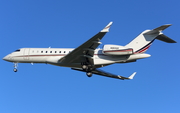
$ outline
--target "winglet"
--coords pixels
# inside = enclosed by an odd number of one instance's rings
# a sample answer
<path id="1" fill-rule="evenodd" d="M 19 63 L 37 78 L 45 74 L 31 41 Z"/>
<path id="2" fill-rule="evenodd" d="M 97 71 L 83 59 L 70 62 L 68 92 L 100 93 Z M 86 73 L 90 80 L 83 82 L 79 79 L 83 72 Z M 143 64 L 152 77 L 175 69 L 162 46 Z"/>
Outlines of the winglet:
<path id="1" fill-rule="evenodd" d="M 128 77 L 128 79 L 133 79 L 136 73 L 135 71 L 131 76 Z"/>
<path id="2" fill-rule="evenodd" d="M 118 74 L 117 78 L 120 79 L 125 80 L 129 80 L 133 79 L 136 73 L 135 71 L 133 74 L 128 77 L 119 76 Z M 115 76 L 114 78 L 116 78 Z"/>
<path id="3" fill-rule="evenodd" d="M 113 22 L 111 22 L 102 30 L 100 31 L 102 32 L 109 32 L 109 29 Z"/>

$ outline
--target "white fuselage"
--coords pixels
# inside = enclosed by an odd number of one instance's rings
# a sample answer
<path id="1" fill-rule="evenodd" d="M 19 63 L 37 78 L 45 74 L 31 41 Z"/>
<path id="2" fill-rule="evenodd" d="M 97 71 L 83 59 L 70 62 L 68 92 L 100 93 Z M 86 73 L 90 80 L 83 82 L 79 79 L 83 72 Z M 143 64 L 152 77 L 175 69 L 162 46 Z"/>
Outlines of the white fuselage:
<path id="1" fill-rule="evenodd" d="M 65 48 L 22 48 L 18 50 L 17 50 L 6 56 L 3 59 L 10 62 L 21 63 L 46 63 L 55 65 L 59 66 L 70 67 L 81 67 L 81 63 L 67 64 L 62 64 L 60 61 L 61 57 L 62 58 L 69 53 L 75 49 L 69 48 L 71 49 Z M 150 55 L 148 54 L 143 53 L 139 54 L 117 56 L 115 55 L 105 55 L 102 53 L 102 49 L 96 49 L 93 56 L 94 64 L 97 67 L 101 67 L 112 64 L 117 63 L 124 63 L 128 62 L 135 61 L 138 59 L 140 59 L 150 57 Z"/>
<path id="2" fill-rule="evenodd" d="M 134 62 L 139 59 L 150 57 L 151 55 L 145 53 L 151 45 L 155 39 L 157 39 L 170 43 L 175 43 L 177 42 L 173 40 L 166 36 L 162 33 L 163 30 L 170 26 L 170 24 L 161 26 L 152 30 L 146 30 L 144 31 L 128 44 L 124 46 L 119 45 L 109 44 L 104 45 L 102 49 L 95 49 L 101 44 L 101 40 L 108 31 L 109 33 L 109 29 L 112 24 L 112 22 L 110 22 L 106 27 L 91 38 L 76 48 L 23 48 L 19 49 L 4 57 L 3 60 L 9 61 L 14 63 L 14 67 L 13 72 L 17 72 L 18 63 L 43 63 L 50 64 L 58 66 L 69 67 L 73 69 L 74 70 L 85 72 L 88 77 L 91 77 L 93 73 L 94 74 L 95 74 L 107 77 L 119 79 L 123 80 L 128 79 L 133 79 L 133 78 L 136 73 L 135 71 L 131 76 L 127 77 L 125 77 L 105 72 L 101 70 L 97 69 L 98 68 L 102 67 L 116 63 L 123 63 Z"/>

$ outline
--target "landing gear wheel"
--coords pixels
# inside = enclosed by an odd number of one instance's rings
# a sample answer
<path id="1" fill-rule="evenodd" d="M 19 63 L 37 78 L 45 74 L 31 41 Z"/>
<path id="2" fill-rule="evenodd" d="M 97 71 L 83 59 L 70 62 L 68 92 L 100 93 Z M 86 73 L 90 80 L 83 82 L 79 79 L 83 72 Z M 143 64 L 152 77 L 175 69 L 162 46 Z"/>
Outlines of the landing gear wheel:
<path id="1" fill-rule="evenodd" d="M 92 72 L 87 72 L 86 74 L 88 77 L 92 77 Z"/>
<path id="2" fill-rule="evenodd" d="M 15 72 L 17 72 L 17 69 L 15 68 L 12 70 Z"/>
<path id="3" fill-rule="evenodd" d="M 18 64 L 16 61 L 14 64 L 14 67 L 13 71 L 15 72 L 19 71 L 17 70 Z"/>
<path id="4" fill-rule="evenodd" d="M 82 69 L 85 70 L 89 67 L 86 65 L 82 65 Z"/>

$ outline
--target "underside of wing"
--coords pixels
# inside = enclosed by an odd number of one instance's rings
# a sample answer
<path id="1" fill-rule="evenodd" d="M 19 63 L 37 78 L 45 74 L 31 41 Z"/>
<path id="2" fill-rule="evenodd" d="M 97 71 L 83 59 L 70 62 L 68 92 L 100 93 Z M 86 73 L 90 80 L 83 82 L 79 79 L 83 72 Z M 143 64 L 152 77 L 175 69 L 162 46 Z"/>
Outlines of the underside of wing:
<path id="1" fill-rule="evenodd" d="M 83 63 L 85 63 L 89 64 L 94 65 L 93 57 L 94 53 L 94 51 L 101 43 L 100 41 L 109 30 L 109 29 L 112 24 L 112 22 L 110 22 L 106 27 L 90 39 L 75 49 L 67 55 L 58 61 L 63 64 Z"/>
<path id="2" fill-rule="evenodd" d="M 103 71 L 99 69 L 95 69 L 90 72 L 93 74 L 95 74 L 107 77 L 119 79 L 124 80 L 128 80 L 133 79 L 136 73 L 135 71 L 132 75 L 131 75 L 128 77 L 126 77 L 118 75 L 113 74 Z M 80 68 L 71 68 L 71 69 L 79 71 L 86 72 L 86 71 Z"/>

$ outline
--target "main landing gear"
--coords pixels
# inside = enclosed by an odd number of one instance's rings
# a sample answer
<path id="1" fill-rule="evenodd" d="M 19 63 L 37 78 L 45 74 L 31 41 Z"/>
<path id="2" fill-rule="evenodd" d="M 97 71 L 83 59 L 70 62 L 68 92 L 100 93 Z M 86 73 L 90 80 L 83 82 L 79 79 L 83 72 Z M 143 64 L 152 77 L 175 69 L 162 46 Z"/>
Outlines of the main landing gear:
<path id="1" fill-rule="evenodd" d="M 89 77 L 92 77 L 92 72 L 91 72 L 93 69 L 92 65 L 82 65 L 82 69 L 86 71 L 86 75 Z"/>
<path id="2" fill-rule="evenodd" d="M 13 71 L 15 72 L 19 71 L 17 70 L 18 64 L 19 63 L 14 63 L 14 67 Z"/>
<path id="3" fill-rule="evenodd" d="M 92 72 L 86 72 L 86 74 L 88 77 L 92 77 Z"/>

